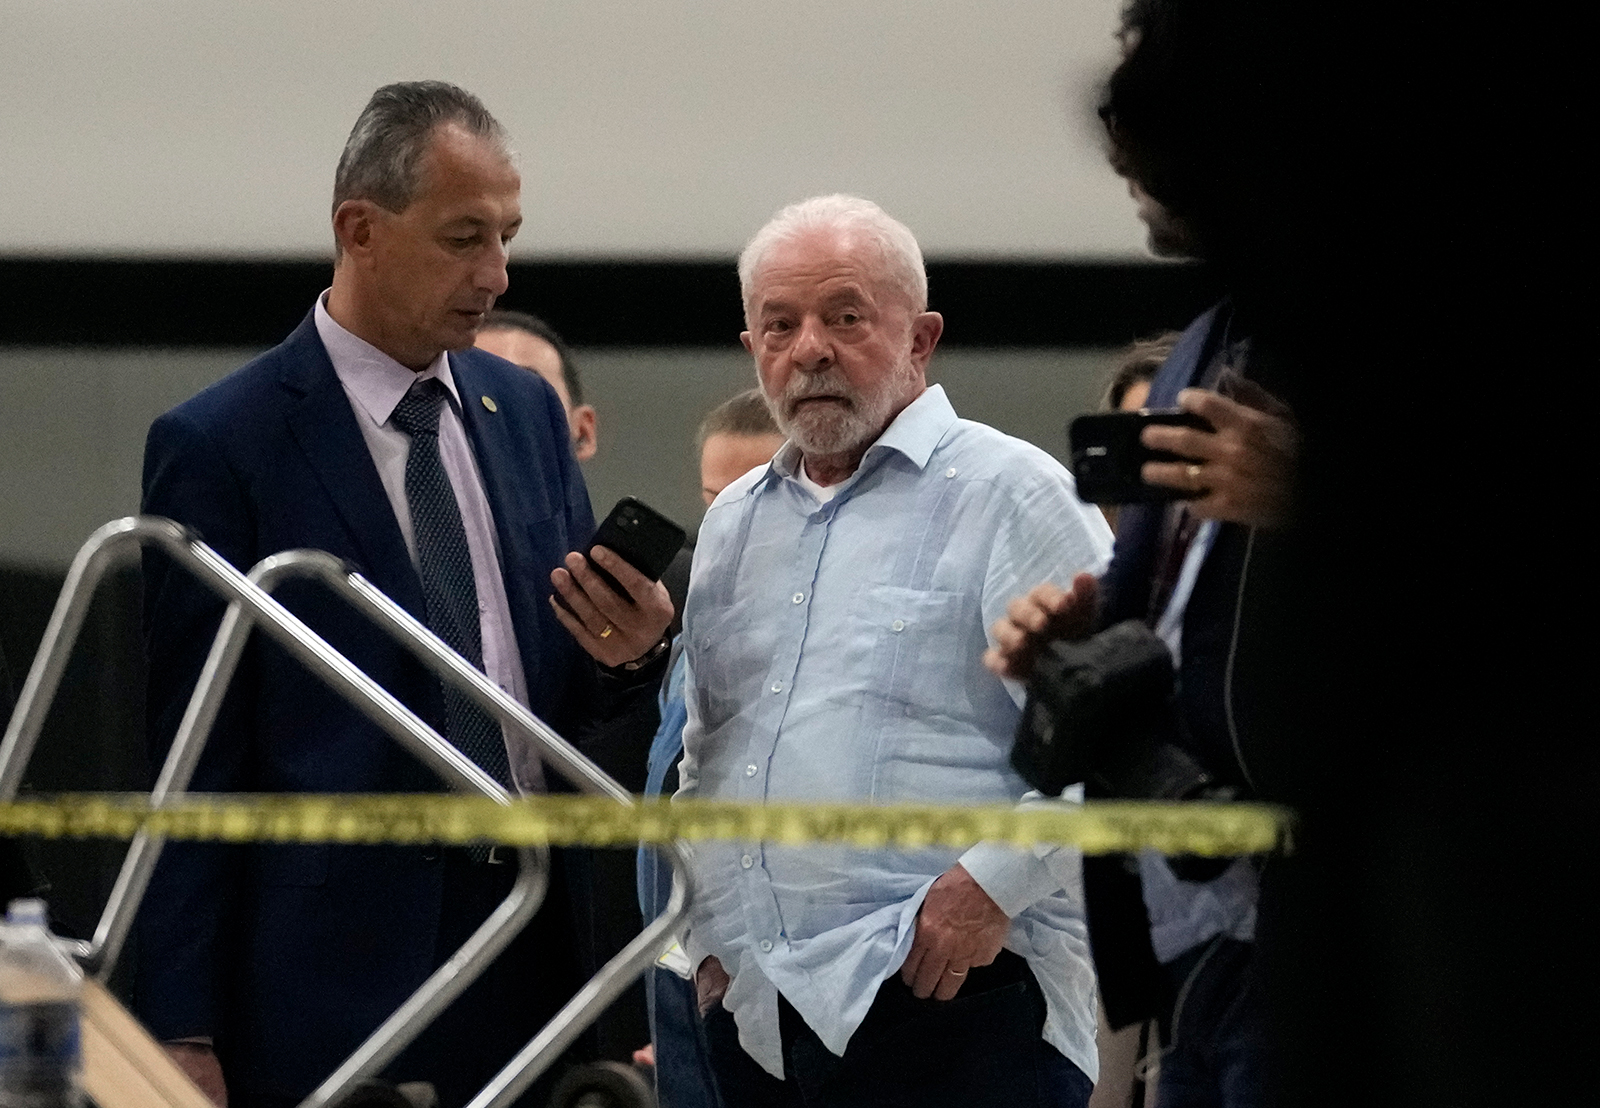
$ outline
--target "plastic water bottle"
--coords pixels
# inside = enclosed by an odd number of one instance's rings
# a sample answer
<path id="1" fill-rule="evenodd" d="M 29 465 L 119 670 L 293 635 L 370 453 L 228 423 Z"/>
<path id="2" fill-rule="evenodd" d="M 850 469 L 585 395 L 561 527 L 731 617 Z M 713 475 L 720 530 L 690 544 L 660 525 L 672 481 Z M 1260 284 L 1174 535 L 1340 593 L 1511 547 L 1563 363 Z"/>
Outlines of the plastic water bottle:
<path id="1" fill-rule="evenodd" d="M 80 1108 L 85 1103 L 81 1087 L 80 1021 L 82 976 L 77 964 L 56 946 L 47 927 L 45 902 L 37 899 L 13 900 L 0 929 L 0 1108 Z"/>

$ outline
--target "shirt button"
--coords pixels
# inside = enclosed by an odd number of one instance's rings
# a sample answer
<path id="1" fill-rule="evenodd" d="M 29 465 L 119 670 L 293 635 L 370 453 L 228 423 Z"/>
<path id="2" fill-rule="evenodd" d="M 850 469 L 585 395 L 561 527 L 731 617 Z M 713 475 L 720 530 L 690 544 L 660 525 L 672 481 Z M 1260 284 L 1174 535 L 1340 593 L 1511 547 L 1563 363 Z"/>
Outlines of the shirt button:
<path id="1" fill-rule="evenodd" d="M 741 857 L 741 866 L 745 869 L 749 869 L 753 867 L 754 861 L 751 855 L 746 854 Z"/>
<path id="2" fill-rule="evenodd" d="M 803 592 L 796 592 L 791 599 L 794 604 L 801 604 L 804 600 L 804 596 Z"/>
<path id="3" fill-rule="evenodd" d="M 760 940 L 759 947 L 763 953 L 770 952 L 773 948 L 773 943 L 769 940 Z"/>
<path id="4" fill-rule="evenodd" d="M 957 468 L 951 467 L 945 471 L 946 478 L 954 478 L 957 474 Z"/>
<path id="5" fill-rule="evenodd" d="M 891 625 L 892 630 L 897 633 L 904 631 L 905 624 L 903 620 L 896 619 Z"/>
<path id="6" fill-rule="evenodd" d="M 748 777 L 752 777 L 756 775 L 758 771 L 758 767 L 754 764 L 750 764 L 746 766 L 745 775 Z"/>
<path id="7" fill-rule="evenodd" d="M 771 686 L 771 691 L 774 693 L 781 693 L 783 686 L 781 681 L 775 681 Z"/>

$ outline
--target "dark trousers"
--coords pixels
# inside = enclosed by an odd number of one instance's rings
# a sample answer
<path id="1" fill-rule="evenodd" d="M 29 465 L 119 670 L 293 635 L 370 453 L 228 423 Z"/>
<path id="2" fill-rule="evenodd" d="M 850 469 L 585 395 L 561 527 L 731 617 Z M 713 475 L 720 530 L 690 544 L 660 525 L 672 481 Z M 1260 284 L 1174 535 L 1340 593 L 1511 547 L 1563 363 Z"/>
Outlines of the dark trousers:
<path id="1" fill-rule="evenodd" d="M 704 1023 L 698 1013 L 695 985 L 666 969 L 653 969 L 646 974 L 651 1026 L 651 1040 L 654 1044 L 656 1089 L 660 1108 L 726 1108 L 718 1093 L 710 1061 Z"/>
<path id="2" fill-rule="evenodd" d="M 549 891 L 534 919 L 468 989 L 449 1006 L 381 1075 L 389 1082 L 428 1081 L 436 1088 L 440 1108 L 463 1108 L 577 990 L 571 914 L 561 853 L 553 851 Z M 474 863 L 463 849 L 444 850 L 444 896 L 434 964 L 443 964 L 507 895 L 518 871 L 514 856 L 504 864 Z M 517 1103 L 517 1108 L 545 1108 L 555 1079 L 584 1047 L 574 1046 Z M 302 1099 L 229 1089 L 233 1108 L 293 1108 Z"/>
<path id="3" fill-rule="evenodd" d="M 386 1070 L 385 1078 L 394 1081 L 427 1080 L 434 1084 L 441 1108 L 462 1108 L 577 991 L 571 916 L 562 854 L 553 851 L 549 890 L 535 918 L 469 988 Z M 505 864 L 473 863 L 463 849 L 446 850 L 444 904 L 435 959 L 441 964 L 465 941 L 509 891 L 518 871 L 514 856 Z M 543 1108 L 565 1061 L 556 1063 L 518 1102 L 518 1108 Z"/>
<path id="4" fill-rule="evenodd" d="M 841 1058 L 831 1053 L 787 1001 L 780 999 L 780 1023 L 786 1080 L 773 1079 L 740 1047 L 733 1015 L 720 1008 L 707 1015 L 705 1026 L 717 1083 L 727 1108 L 1047 1108 L 1084 1108 L 1093 1087 L 1087 1076 L 1040 1037 L 1045 1015 L 1045 1001 L 1025 960 L 1005 950 L 992 966 L 974 968 L 961 992 L 952 1001 L 917 1000 L 896 974 L 883 983 L 867 1016 Z"/>
<path id="5" fill-rule="evenodd" d="M 642 931 L 643 924 L 637 896 L 636 873 L 637 848 L 624 849 L 584 849 L 565 852 L 564 857 L 570 879 L 578 961 L 584 978 L 592 977 Z M 633 1051 L 647 1044 L 651 1036 L 643 981 L 636 981 L 597 1018 L 589 1034 L 598 1058 L 626 1062 L 632 1059 Z"/>
<path id="6" fill-rule="evenodd" d="M 1267 1021 L 1254 944 L 1220 937 L 1184 954 L 1165 967 L 1175 999 L 1171 1015 L 1162 1022 L 1162 1050 L 1157 1101 L 1162 1108 L 1262 1108 L 1272 1102 L 1266 1095 L 1264 1073 L 1269 1063 Z"/>

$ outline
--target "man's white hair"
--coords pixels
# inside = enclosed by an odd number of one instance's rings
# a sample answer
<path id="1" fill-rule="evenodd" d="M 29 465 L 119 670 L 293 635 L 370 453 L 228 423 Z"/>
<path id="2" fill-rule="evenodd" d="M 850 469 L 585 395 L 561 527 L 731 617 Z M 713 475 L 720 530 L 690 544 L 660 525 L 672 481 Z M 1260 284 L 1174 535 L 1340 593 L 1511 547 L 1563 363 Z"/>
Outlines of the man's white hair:
<path id="1" fill-rule="evenodd" d="M 755 278 L 767 254 L 775 246 L 817 230 L 832 230 L 860 233 L 879 252 L 883 276 L 906 295 L 916 313 L 927 309 L 928 289 L 924 259 L 918 243 L 909 229 L 870 200 L 843 194 L 812 197 L 783 208 L 751 238 L 740 255 L 738 267 L 747 324 L 750 320 Z"/>

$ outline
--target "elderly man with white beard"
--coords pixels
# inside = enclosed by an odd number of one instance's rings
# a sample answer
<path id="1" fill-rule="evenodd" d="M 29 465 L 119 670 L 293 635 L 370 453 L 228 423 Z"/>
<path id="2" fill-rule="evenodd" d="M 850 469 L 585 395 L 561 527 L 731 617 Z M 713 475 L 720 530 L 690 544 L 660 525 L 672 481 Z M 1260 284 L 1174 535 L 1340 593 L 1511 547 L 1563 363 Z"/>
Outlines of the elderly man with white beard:
<path id="1" fill-rule="evenodd" d="M 690 689 L 680 795 L 745 800 L 992 803 L 1020 800 L 1027 790 L 1007 761 L 1024 691 L 982 668 L 988 628 L 1038 576 L 1063 583 L 1106 562 L 1111 536 L 1099 513 L 1078 501 L 1070 474 L 1040 449 L 956 416 L 942 389 L 925 378 L 944 320 L 929 310 L 923 257 L 910 231 L 867 200 L 829 195 L 786 207 L 748 244 L 739 261 L 749 348 L 763 393 L 788 441 L 772 461 L 731 484 L 712 504 L 701 530 L 684 618 Z M 1077 887 L 1062 888 L 1063 859 L 983 843 L 968 850 L 792 849 L 750 840 L 697 847 L 695 907 L 685 936 L 721 1094 L 728 1105 L 1082 1106 L 1096 1073 L 1094 984 Z"/>

